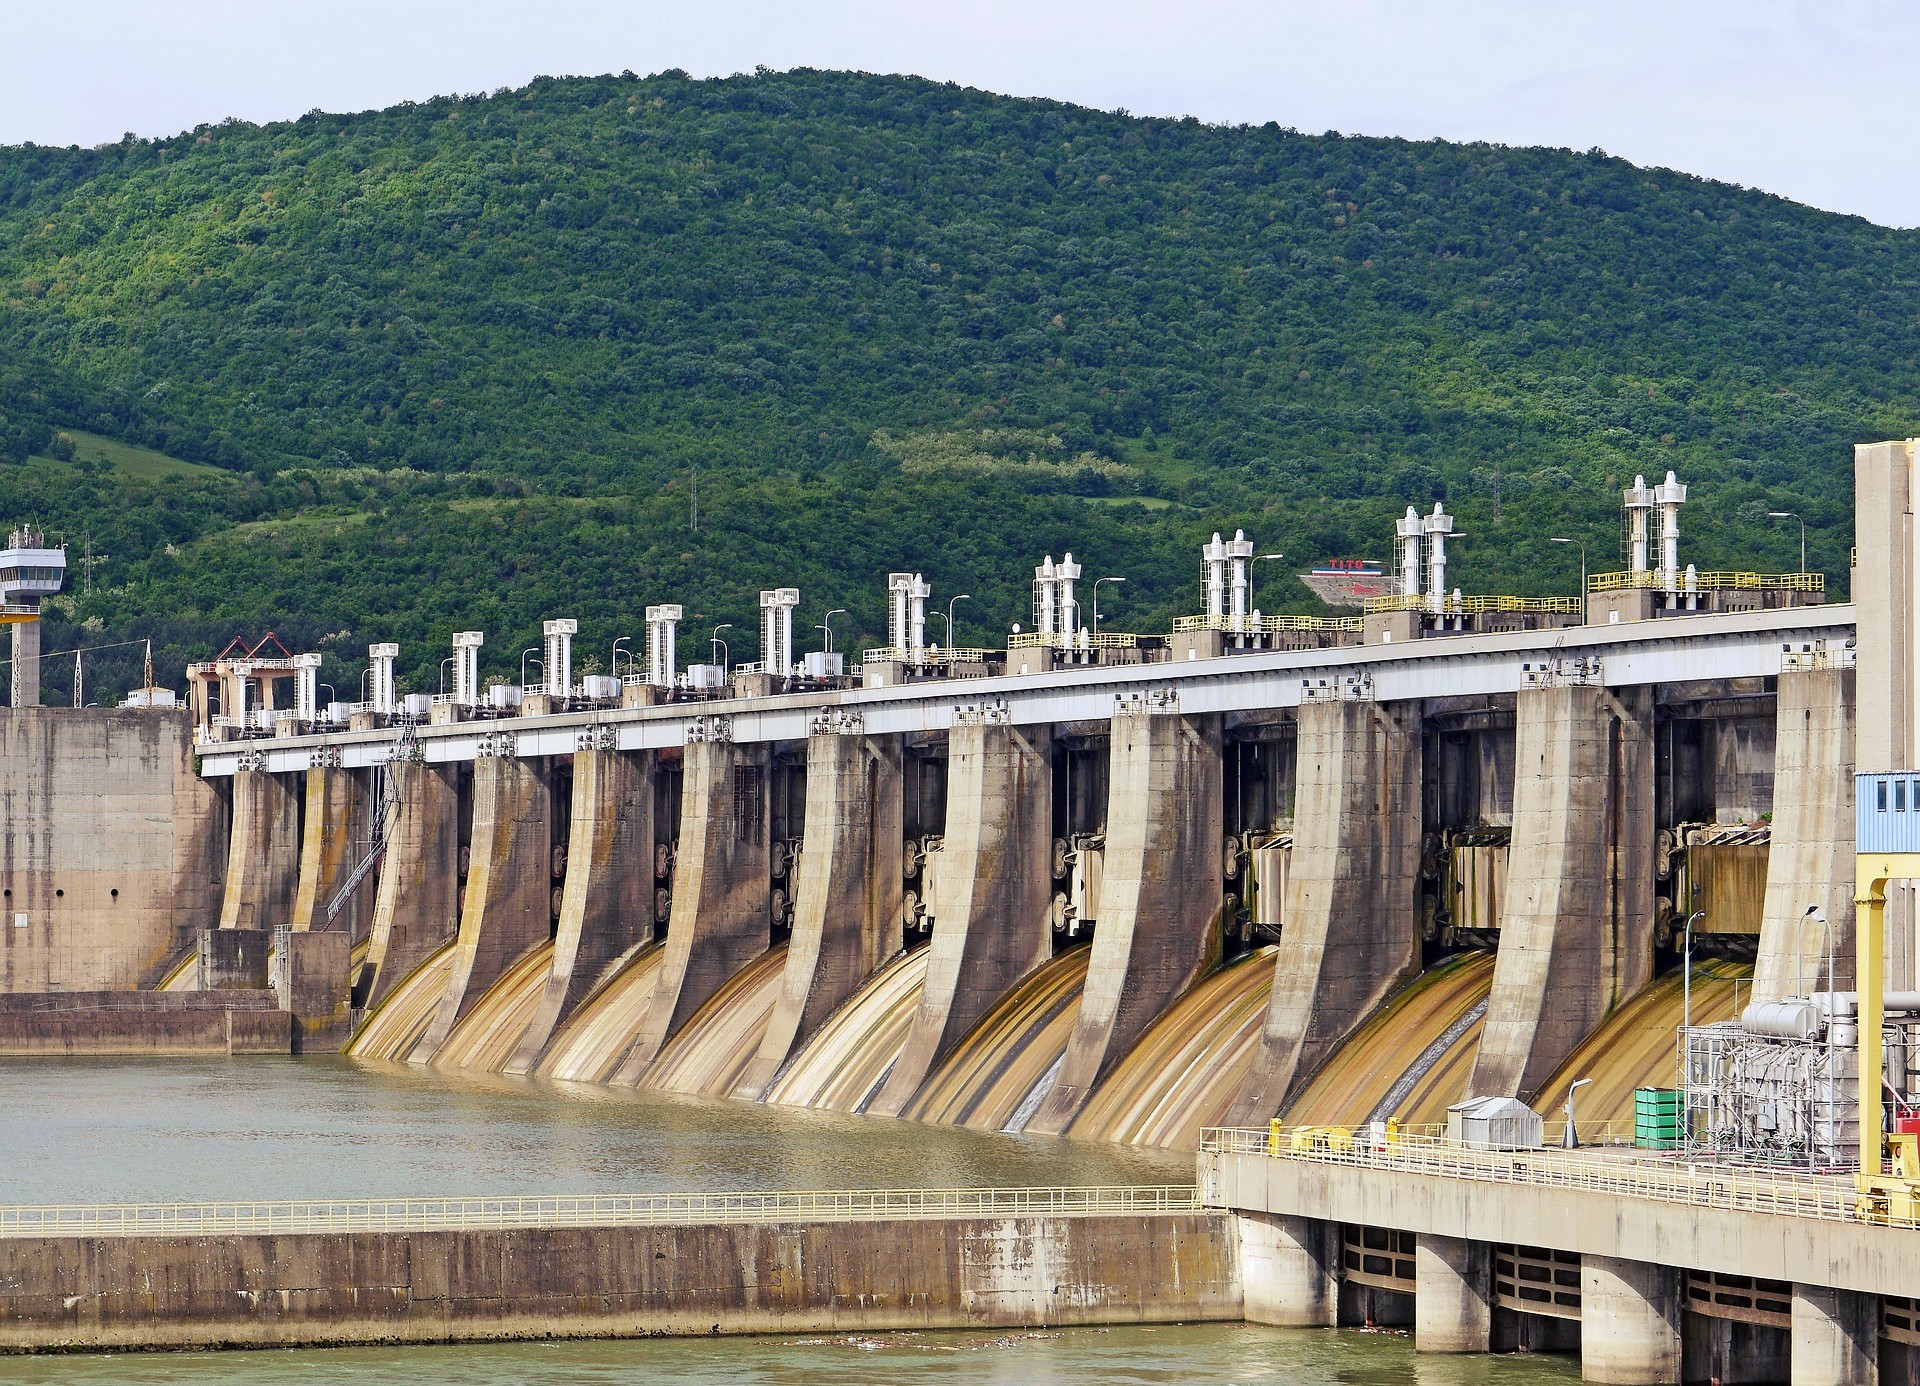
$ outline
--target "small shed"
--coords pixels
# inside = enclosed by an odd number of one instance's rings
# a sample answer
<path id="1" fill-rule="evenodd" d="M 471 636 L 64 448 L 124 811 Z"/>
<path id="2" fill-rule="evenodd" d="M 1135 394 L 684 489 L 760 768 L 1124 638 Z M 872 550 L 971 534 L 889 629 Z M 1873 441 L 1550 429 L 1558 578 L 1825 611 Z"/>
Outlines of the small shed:
<path id="1" fill-rule="evenodd" d="M 1452 1105 L 1448 1110 L 1448 1137 L 1451 1142 L 1475 1149 L 1513 1150 L 1540 1148 L 1543 1143 L 1543 1118 L 1524 1103 L 1509 1097 L 1483 1097 Z"/>

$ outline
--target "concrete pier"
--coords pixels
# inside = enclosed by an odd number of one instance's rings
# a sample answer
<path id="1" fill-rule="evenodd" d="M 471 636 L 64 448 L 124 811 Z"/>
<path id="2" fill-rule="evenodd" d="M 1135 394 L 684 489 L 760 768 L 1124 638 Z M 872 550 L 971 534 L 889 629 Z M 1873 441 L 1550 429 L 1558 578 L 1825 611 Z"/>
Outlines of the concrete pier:
<path id="1" fill-rule="evenodd" d="M 1416 1276 L 1414 1326 L 1416 1351 L 1426 1353 L 1452 1354 L 1488 1352 L 1492 1337 L 1492 1279 L 1491 1248 L 1484 1242 L 1429 1234 L 1417 1237 L 1415 1259 Z"/>
<path id="2" fill-rule="evenodd" d="M 1852 985 L 1854 863 L 1855 671 L 1837 668 L 1783 672 L 1778 681 L 1773 814 L 1761 934 L 1752 993 L 1757 1001 Z M 1838 981 L 1825 981 L 1827 944 L 1832 944 Z M 1817 906 L 1828 927 L 1806 918 L 1808 906 Z"/>
<path id="3" fill-rule="evenodd" d="M 285 777 L 257 770 L 244 770 L 232 776 L 229 856 L 219 920 L 220 929 L 270 930 L 288 923 L 292 914 L 301 856 L 299 799 Z"/>
<path id="4" fill-rule="evenodd" d="M 1794 1284 L 1791 1315 L 1791 1386 L 1875 1386 L 1879 1379 L 1881 1302 L 1878 1296 L 1818 1285 Z"/>
<path id="5" fill-rule="evenodd" d="M 283 979 L 279 996 L 281 1008 L 291 1014 L 291 1048 L 294 1053 L 336 1053 L 345 1045 L 350 1029 L 349 991 L 351 939 L 343 929 L 290 931 L 285 942 L 289 953 L 282 963 Z"/>
<path id="6" fill-rule="evenodd" d="M 15 709 L 38 708 L 41 702 L 40 662 L 42 638 L 40 621 L 11 622 L 10 706 Z"/>
<path id="7" fill-rule="evenodd" d="M 369 835 L 365 789 L 352 772 L 337 767 L 317 766 L 307 771 L 302 789 L 304 800 L 298 880 L 289 923 L 294 931 L 307 931 L 326 926 L 325 912 L 341 884 L 357 863 L 355 850 Z M 375 881 L 365 878 L 331 926 L 353 937 L 364 936 L 372 919 Z"/>
<path id="8" fill-rule="evenodd" d="M 941 868 L 944 899 L 934 924 L 920 1001 L 906 1042 L 871 1113 L 898 1116 L 948 1049 L 1021 977 L 1045 960 L 1050 950 L 1049 923 L 1052 786 L 1045 729 L 1023 729 L 976 720 L 956 726 L 949 736 L 946 829 Z"/>
<path id="9" fill-rule="evenodd" d="M 595 749 L 574 755 L 567 863 L 551 967 L 534 1017 L 506 1072 L 530 1073 L 556 1028 L 570 1016 L 607 964 L 638 942 L 653 935 L 654 764 L 652 754 Z"/>
<path id="10" fill-rule="evenodd" d="M 1468 1091 L 1476 1095 L 1528 1096 L 1616 1004 L 1649 980 L 1652 963 L 1653 890 L 1650 870 L 1654 815 L 1650 700 L 1645 691 L 1578 686 L 1522 689 L 1517 697 L 1514 817 L 1500 942 L 1483 1033 Z"/>
<path id="11" fill-rule="evenodd" d="M 1586 1254 L 1581 1261 L 1581 1366 L 1583 1380 L 1613 1386 L 1661 1386 L 1682 1381 L 1682 1300 L 1678 1273 L 1670 1268 L 1644 1262 Z"/>
<path id="12" fill-rule="evenodd" d="M 1260 1213 L 1241 1213 L 1234 1217 L 1242 1285 L 1244 1319 L 1249 1322 L 1285 1327 L 1334 1327 L 1338 1325 L 1339 1295 L 1337 1228 L 1317 1219 Z"/>
<path id="13" fill-rule="evenodd" d="M 766 749 L 711 739 L 688 742 L 685 751 L 676 878 L 665 952 L 644 1025 L 612 1081 L 621 1084 L 638 1083 L 663 1046 L 726 981 L 770 946 L 767 763 Z"/>
<path id="14" fill-rule="evenodd" d="M 901 945 L 903 892 L 902 766 L 899 739 L 825 730 L 808 737 L 805 821 L 791 938 L 781 987 L 759 1051 L 733 1096 L 757 1102 L 787 1057 Z"/>
<path id="15" fill-rule="evenodd" d="M 1298 1085 L 1418 967 L 1420 958 L 1416 895 L 1420 848 L 1421 744 L 1418 707 L 1395 708 L 1362 701 L 1307 702 L 1300 708 L 1296 759 L 1295 834 L 1285 893 L 1284 927 L 1274 964 L 1274 988 L 1259 1050 L 1229 1120 L 1234 1124 L 1261 1123 L 1281 1111 Z"/>
<path id="16" fill-rule="evenodd" d="M 551 936 L 551 792 L 541 766 L 508 754 L 475 761 L 469 865 L 451 971 L 437 1012 L 408 1058 L 413 1063 L 429 1063 L 458 1022 L 522 953 Z"/>
<path id="17" fill-rule="evenodd" d="M 1040 1135 L 1062 1134 L 1110 1067 L 1157 1016 L 1219 958 L 1222 891 L 1222 763 L 1218 721 L 1132 707 L 1117 711 L 1111 722 L 1108 828 L 1099 917 L 1078 1015 L 1057 1079 L 1027 1130 Z"/>
<path id="18" fill-rule="evenodd" d="M 458 797 L 451 768 L 406 761 L 392 766 L 399 805 L 398 817 L 381 866 L 365 973 L 355 988 L 368 1008 L 380 1002 L 413 968 L 457 931 L 460 910 Z"/>

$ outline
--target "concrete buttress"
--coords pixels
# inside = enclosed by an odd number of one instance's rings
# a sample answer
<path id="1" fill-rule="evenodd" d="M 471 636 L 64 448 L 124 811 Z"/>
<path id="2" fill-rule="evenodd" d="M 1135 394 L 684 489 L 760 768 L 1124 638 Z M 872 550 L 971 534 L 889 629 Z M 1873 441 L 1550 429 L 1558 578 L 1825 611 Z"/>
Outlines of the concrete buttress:
<path id="1" fill-rule="evenodd" d="M 221 929 L 270 930 L 288 922 L 291 917 L 300 861 L 300 802 L 284 777 L 260 770 L 241 770 L 232 777 L 232 810 L 228 863 L 219 921 Z"/>
<path id="2" fill-rule="evenodd" d="M 1778 680 L 1774 804 L 1761 931 L 1754 978 L 1753 999 L 1762 1001 L 1832 987 L 1852 987 L 1854 862 L 1854 670 L 1836 668 L 1782 672 Z M 1839 980 L 1824 981 L 1829 930 Z M 1810 904 L 1828 920 L 1828 928 L 1806 917 Z"/>
<path id="3" fill-rule="evenodd" d="M 515 1055 L 506 1066 L 507 1073 L 530 1073 L 556 1028 L 569 1017 L 607 964 L 652 931 L 654 764 L 652 754 L 594 748 L 574 756 L 568 854 L 552 962 L 535 1015 Z"/>
<path id="4" fill-rule="evenodd" d="M 869 737 L 852 732 L 816 731 L 808 740 L 805 818 L 792 932 L 781 986 L 760 1048 L 733 1095 L 742 1100 L 758 1100 L 790 1054 L 899 947 L 902 939 L 903 869 L 902 749 L 898 737 Z"/>
<path id="5" fill-rule="evenodd" d="M 1039 1136 L 1063 1134 L 1108 1070 L 1156 1017 L 1218 960 L 1223 828 L 1222 762 L 1218 721 L 1135 707 L 1117 711 L 1111 721 L 1108 824 L 1099 916 L 1077 1018 L 1056 1080 L 1028 1129 Z"/>
<path id="6" fill-rule="evenodd" d="M 1647 690 L 1572 686 L 1523 689 L 1517 694 L 1514 811 L 1506 897 L 1499 945 L 1482 1036 L 1468 1090 L 1474 1095 L 1529 1096 L 1610 1011 L 1648 981 L 1652 963 L 1653 883 L 1650 867 L 1654 816 L 1650 695 Z"/>
<path id="7" fill-rule="evenodd" d="M 1415 886 L 1419 868 L 1422 757 L 1419 708 L 1345 700 L 1308 702 L 1299 709 L 1294 842 L 1285 898 L 1284 927 L 1274 962 L 1274 986 L 1260 1046 L 1228 1121 L 1237 1126 L 1264 1122 L 1281 1111 L 1302 1081 L 1420 965 Z"/>
<path id="8" fill-rule="evenodd" d="M 437 1012 L 408 1058 L 413 1063 L 429 1063 L 458 1022 L 522 953 L 552 936 L 551 893 L 552 809 L 550 787 L 539 766 L 514 756 L 490 756 L 475 761 L 469 867 L 451 970 Z"/>
<path id="9" fill-rule="evenodd" d="M 329 927 L 324 914 L 340 884 L 356 864 L 356 852 L 367 835 L 365 792 L 350 771 L 337 767 L 316 766 L 306 771 L 298 880 L 290 922 L 292 930 L 304 931 Z M 373 912 L 374 882 L 366 879 L 330 926 L 356 938 L 365 933 Z"/>
<path id="10" fill-rule="evenodd" d="M 898 1116 L 952 1045 L 1019 979 L 1047 958 L 1050 948 L 1052 778 L 1049 772 L 1047 731 L 974 721 L 956 725 L 949 736 L 946 829 L 942 858 L 942 900 L 935 918 L 921 997 L 906 1040 L 871 1113 Z"/>
<path id="11" fill-rule="evenodd" d="M 1245 1320 L 1255 1323 L 1294 1328 L 1338 1326 L 1339 1255 L 1337 1226 L 1318 1219 L 1245 1211 L 1234 1216 Z"/>
<path id="12" fill-rule="evenodd" d="M 767 757 L 766 749 L 717 740 L 690 740 L 685 748 L 675 886 L 662 965 L 639 1036 L 612 1078 L 616 1084 L 637 1084 L 664 1045 L 723 984 L 770 946 Z"/>
<path id="13" fill-rule="evenodd" d="M 1491 1350 L 1493 1296 L 1491 1247 L 1485 1242 L 1423 1234 L 1416 1241 L 1414 1325 L 1416 1351 L 1427 1353 L 1483 1353 Z"/>
<path id="14" fill-rule="evenodd" d="M 380 868 L 367 961 L 357 989 L 366 1008 L 377 1005 L 424 959 L 451 937 L 458 927 L 460 896 L 458 868 L 459 840 L 459 802 L 451 767 L 431 766 L 421 762 L 402 761 L 392 767 L 399 810 Z"/>
<path id="15" fill-rule="evenodd" d="M 1874 1386 L 1879 1378 L 1879 1354 L 1883 1306 L 1879 1296 L 1823 1286 L 1796 1283 L 1792 1290 L 1791 1317 L 1790 1380 L 1793 1386 Z"/>

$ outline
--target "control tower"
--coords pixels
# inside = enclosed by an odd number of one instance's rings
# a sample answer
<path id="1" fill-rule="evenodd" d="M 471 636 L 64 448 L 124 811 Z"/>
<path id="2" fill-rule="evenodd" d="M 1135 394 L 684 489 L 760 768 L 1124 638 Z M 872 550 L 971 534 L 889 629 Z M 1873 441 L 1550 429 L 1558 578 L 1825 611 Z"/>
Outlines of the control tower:
<path id="1" fill-rule="evenodd" d="M 10 705 L 16 708 L 40 705 L 40 663 L 41 641 L 39 617 L 42 600 L 61 591 L 66 569 L 65 546 L 49 547 L 42 532 L 28 526 L 12 531 L 5 549 L 0 551 L 0 623 L 12 626 Z"/>

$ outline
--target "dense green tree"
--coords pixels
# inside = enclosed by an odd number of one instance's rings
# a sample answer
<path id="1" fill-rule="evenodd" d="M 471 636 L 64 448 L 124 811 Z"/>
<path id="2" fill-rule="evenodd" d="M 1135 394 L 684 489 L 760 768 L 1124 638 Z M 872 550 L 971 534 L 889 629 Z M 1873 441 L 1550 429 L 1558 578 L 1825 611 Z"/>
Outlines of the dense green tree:
<path id="1" fill-rule="evenodd" d="M 1914 431 L 1920 238 L 1738 188 L 1572 152 L 1353 138 L 1108 114 L 905 78 L 799 71 L 696 82 L 679 73 L 569 80 L 260 127 L 234 122 L 93 149 L 0 149 L 0 519 L 34 518 L 107 554 L 92 586 L 50 613 L 48 648 L 153 637 L 168 675 L 229 638 L 272 629 L 340 656 L 327 677 L 350 682 L 367 639 L 401 638 L 413 680 L 429 685 L 451 629 L 485 626 L 503 668 L 548 614 L 577 614 L 590 645 L 636 632 L 645 601 L 685 602 L 690 650 L 718 620 L 750 631 L 758 586 L 799 584 L 810 614 L 845 605 L 868 636 L 882 627 L 884 572 L 916 566 L 944 592 L 967 590 L 959 636 L 984 643 L 1024 616 L 1031 564 L 1069 547 L 1094 571 L 1128 575 L 1110 620 L 1148 630 L 1196 604 L 1197 543 L 1238 525 L 1298 561 L 1384 551 L 1395 511 L 1444 497 L 1467 533 L 1454 570 L 1469 591 L 1571 591 L 1574 567 L 1549 534 L 1582 536 L 1603 568 L 1617 543 L 1619 487 L 1674 467 L 1696 488 L 1685 547 L 1701 567 L 1792 567 L 1799 546 L 1767 510 L 1804 513 L 1813 565 L 1844 574 L 1853 441 Z M 218 472 L 143 476 L 45 458 L 61 429 L 140 443 Z M 1263 575 L 1263 607 L 1312 610 L 1304 588 Z M 100 655 L 102 694 L 137 674 L 138 649 Z"/>

